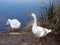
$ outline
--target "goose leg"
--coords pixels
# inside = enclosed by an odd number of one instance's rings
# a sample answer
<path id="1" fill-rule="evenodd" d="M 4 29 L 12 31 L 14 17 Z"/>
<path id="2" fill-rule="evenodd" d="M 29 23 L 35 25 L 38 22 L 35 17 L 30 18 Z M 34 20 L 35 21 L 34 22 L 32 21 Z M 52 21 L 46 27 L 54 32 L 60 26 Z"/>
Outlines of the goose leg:
<path id="1" fill-rule="evenodd" d="M 38 43 L 42 41 L 42 38 L 40 37 L 36 39 L 38 40 L 37 41 Z"/>
<path id="2" fill-rule="evenodd" d="M 14 32 L 18 31 L 14 28 L 13 31 Z"/>

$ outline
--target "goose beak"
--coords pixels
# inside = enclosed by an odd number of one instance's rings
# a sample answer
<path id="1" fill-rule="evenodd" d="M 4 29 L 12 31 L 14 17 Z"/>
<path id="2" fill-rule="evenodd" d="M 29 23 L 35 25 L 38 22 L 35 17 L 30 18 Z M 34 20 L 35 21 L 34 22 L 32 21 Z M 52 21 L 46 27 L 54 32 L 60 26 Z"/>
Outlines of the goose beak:
<path id="1" fill-rule="evenodd" d="M 32 14 L 29 14 L 29 16 L 32 16 Z"/>

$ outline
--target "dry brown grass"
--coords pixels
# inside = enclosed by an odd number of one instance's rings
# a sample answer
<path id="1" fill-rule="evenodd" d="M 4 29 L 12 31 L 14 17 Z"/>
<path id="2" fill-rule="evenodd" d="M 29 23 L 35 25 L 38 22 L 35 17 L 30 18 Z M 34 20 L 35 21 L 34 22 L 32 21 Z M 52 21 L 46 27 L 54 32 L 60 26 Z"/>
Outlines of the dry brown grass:
<path id="1" fill-rule="evenodd" d="M 32 33 L 28 32 L 11 32 L 7 33 L 0 33 L 0 45 L 54 45 L 52 44 L 56 45 L 60 45 L 59 44 L 60 39 L 59 41 L 59 35 L 56 35 L 51 33 L 47 35 L 47 36 L 43 38 L 42 42 L 38 43 L 37 44 L 36 38 Z"/>

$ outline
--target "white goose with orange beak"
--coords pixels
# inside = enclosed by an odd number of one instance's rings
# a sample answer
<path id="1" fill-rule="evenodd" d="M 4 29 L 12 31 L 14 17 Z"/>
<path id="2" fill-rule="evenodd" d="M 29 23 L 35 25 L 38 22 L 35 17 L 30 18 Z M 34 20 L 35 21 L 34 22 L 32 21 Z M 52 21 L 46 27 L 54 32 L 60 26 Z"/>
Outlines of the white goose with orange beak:
<path id="1" fill-rule="evenodd" d="M 49 29 L 44 28 L 39 26 L 37 26 L 37 22 L 36 15 L 35 13 L 31 13 L 30 16 L 32 16 L 34 19 L 34 23 L 32 29 L 33 34 L 34 34 L 37 38 L 38 36 L 37 41 L 40 42 L 42 41 L 42 37 L 46 36 L 47 34 L 51 32 L 51 30 Z"/>

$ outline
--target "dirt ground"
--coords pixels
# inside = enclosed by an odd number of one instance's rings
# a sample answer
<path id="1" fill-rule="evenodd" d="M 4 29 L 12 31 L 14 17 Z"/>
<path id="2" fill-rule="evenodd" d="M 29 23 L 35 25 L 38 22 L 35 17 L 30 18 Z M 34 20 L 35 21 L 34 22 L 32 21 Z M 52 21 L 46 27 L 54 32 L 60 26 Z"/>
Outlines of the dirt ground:
<path id="1" fill-rule="evenodd" d="M 9 34 L 4 33 L 0 34 L 0 45 L 60 45 L 59 43 L 60 39 L 60 38 L 59 34 L 58 36 L 51 34 L 50 34 L 45 37 L 44 37 L 40 43 L 37 43 L 36 38 L 32 33 L 29 33 L 25 32 L 28 34 L 24 34 L 22 33 L 17 35 Z"/>

